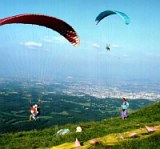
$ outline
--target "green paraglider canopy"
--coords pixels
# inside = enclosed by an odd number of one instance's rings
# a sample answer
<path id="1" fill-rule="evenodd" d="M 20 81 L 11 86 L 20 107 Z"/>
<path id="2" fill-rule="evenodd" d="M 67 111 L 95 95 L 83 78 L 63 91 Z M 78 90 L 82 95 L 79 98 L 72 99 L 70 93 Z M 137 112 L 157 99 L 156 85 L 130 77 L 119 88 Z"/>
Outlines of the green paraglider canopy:
<path id="1" fill-rule="evenodd" d="M 130 20 L 128 16 L 124 13 L 119 11 L 107 10 L 102 12 L 96 17 L 95 21 L 97 22 L 97 25 L 102 19 L 111 15 L 116 14 L 120 16 L 120 17 L 126 22 L 124 23 L 128 25 L 130 22 Z"/>

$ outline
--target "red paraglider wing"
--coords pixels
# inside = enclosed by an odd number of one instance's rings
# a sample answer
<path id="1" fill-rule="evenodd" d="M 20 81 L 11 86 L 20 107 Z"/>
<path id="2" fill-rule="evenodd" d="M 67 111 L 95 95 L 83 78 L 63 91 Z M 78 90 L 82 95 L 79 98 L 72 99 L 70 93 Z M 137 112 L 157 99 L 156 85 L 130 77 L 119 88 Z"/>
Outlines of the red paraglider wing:
<path id="1" fill-rule="evenodd" d="M 56 31 L 63 36 L 70 42 L 74 45 L 77 46 L 80 44 L 80 41 L 78 36 L 75 30 L 68 24 L 62 20 L 61 20 L 57 18 L 45 15 L 35 14 L 21 14 L 19 15 L 13 16 L 2 19 L 0 19 L 0 25 L 10 24 L 15 23 L 32 24 L 43 26 L 47 27 L 48 28 L 52 29 Z"/>

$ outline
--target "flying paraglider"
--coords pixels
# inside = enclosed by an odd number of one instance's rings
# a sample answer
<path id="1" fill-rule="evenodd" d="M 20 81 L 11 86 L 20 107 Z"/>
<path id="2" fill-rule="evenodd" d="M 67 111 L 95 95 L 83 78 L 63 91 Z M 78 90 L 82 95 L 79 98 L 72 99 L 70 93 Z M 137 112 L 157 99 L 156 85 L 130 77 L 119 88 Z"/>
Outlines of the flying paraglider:
<path id="1" fill-rule="evenodd" d="M 118 11 L 107 10 L 102 12 L 96 17 L 95 21 L 97 22 L 97 25 L 102 19 L 111 15 L 116 14 L 118 15 L 124 20 L 126 25 L 128 25 L 130 23 L 130 19 L 129 18 L 125 13 Z"/>
<path id="2" fill-rule="evenodd" d="M 95 20 L 97 25 L 103 18 L 104 20 L 104 18 L 109 16 L 115 14 L 121 17 L 124 21 L 127 26 L 130 22 L 130 20 L 128 16 L 124 13 L 119 11 L 107 10 L 102 12 L 96 17 L 96 19 Z M 109 52 L 110 50 L 110 45 L 108 44 L 107 43 L 106 48 Z"/>
<path id="3" fill-rule="evenodd" d="M 37 14 L 19 14 L 21 15 L 17 15 L 1 19 L 0 20 L 0 26 L 8 24 L 17 23 L 27 24 L 31 24 L 43 26 L 51 29 L 56 31 L 64 37 L 71 43 L 75 46 L 77 46 L 81 43 L 80 42 L 79 38 L 75 30 L 68 24 L 62 20 L 59 19 L 54 17 L 45 15 Z"/>

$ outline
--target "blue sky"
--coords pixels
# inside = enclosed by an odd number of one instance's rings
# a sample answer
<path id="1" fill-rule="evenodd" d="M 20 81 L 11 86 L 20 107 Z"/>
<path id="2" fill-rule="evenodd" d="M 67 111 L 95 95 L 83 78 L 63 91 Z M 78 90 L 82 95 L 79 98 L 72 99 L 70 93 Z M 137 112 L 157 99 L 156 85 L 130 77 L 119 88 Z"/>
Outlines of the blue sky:
<path id="1" fill-rule="evenodd" d="M 19 76 L 27 75 L 33 75 L 45 78 L 48 77 L 66 76 L 71 76 L 94 77 L 98 79 L 104 78 L 135 79 L 159 79 L 160 67 L 160 48 L 159 44 L 160 34 L 159 26 L 160 22 L 160 16 L 159 12 L 160 4 L 160 0 L 88 0 L 41 0 L 37 1 L 29 0 L 1 0 L 0 5 L 0 18 L 2 18 L 19 14 L 29 13 L 44 14 L 56 17 L 65 21 L 71 25 L 77 32 L 80 38 L 80 47 L 75 47 L 72 45 L 58 33 L 46 28 L 38 26 L 18 24 L 6 25 L 0 27 L 0 39 L 1 43 L 0 48 L 0 75 L 15 75 Z M 125 25 L 122 19 L 115 15 L 109 17 L 104 19 L 96 26 L 95 19 L 98 14 L 105 10 L 117 10 L 125 13 L 129 16 L 131 21 L 129 25 Z M 105 47 L 108 42 L 111 46 L 111 51 L 106 51 Z"/>

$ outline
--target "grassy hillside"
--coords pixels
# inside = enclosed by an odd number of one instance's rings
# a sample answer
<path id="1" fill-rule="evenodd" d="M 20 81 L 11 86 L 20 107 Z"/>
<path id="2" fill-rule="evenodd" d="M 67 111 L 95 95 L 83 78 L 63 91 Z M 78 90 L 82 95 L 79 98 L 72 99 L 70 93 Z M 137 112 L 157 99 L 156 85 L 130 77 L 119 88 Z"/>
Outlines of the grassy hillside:
<path id="1" fill-rule="evenodd" d="M 107 120 L 96 122 L 81 123 L 75 124 L 71 124 L 59 127 L 60 126 L 56 126 L 52 128 L 38 131 L 36 130 L 25 132 L 23 132 L 3 134 L 0 135 L 0 148 L 6 149 L 9 148 L 17 148 L 21 149 L 26 148 L 24 149 L 37 148 L 50 148 L 57 145 L 65 143 L 75 142 L 75 138 L 78 138 L 81 142 L 85 144 L 85 142 L 94 138 L 102 138 L 112 134 L 117 134 L 121 133 L 121 134 L 135 130 L 140 130 L 138 129 L 143 128 L 147 125 L 148 126 L 153 126 L 160 125 L 160 102 L 157 103 L 152 105 L 138 111 L 134 113 L 130 114 L 128 119 L 123 121 L 120 117 L 115 118 Z M 159 145 L 160 139 L 160 134 L 159 132 L 148 135 L 146 137 L 131 139 L 132 140 L 127 139 L 127 141 L 123 141 L 118 146 L 118 144 L 111 148 L 114 148 L 149 148 L 158 148 L 160 144 Z M 63 136 L 56 136 L 54 135 L 60 128 L 66 128 L 70 129 L 71 133 L 68 134 Z M 82 126 L 83 132 L 81 133 L 76 133 L 75 130 L 78 125 Z M 99 144 L 98 146 L 94 146 L 94 148 L 106 148 L 106 144 Z M 39 125 L 38 121 L 33 123 L 35 125 Z M 67 149 L 67 145 L 65 145 L 66 149 Z"/>

